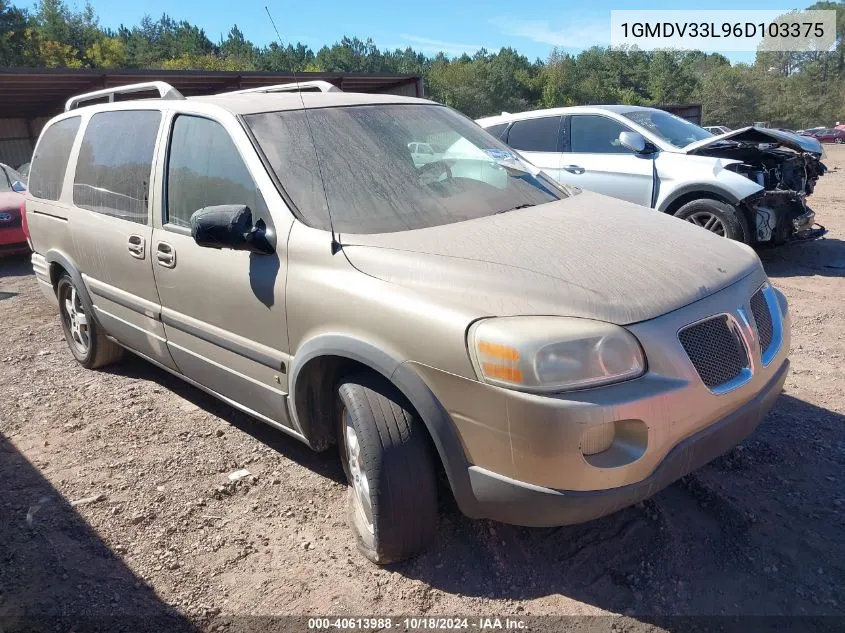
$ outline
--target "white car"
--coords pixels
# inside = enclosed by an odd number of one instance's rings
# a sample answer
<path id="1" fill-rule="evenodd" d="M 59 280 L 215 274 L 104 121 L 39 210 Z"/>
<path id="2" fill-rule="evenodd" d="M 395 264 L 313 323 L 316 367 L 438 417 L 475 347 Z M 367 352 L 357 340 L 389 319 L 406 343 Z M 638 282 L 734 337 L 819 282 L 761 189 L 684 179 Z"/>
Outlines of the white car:
<path id="1" fill-rule="evenodd" d="M 702 129 L 704 129 L 711 133 L 715 135 L 719 135 L 727 133 L 731 131 L 731 129 L 725 126 L 706 126 Z"/>
<path id="2" fill-rule="evenodd" d="M 411 154 L 415 166 L 419 167 L 423 165 L 437 160 L 437 156 L 430 144 L 426 142 L 408 142 L 408 148 Z"/>
<path id="3" fill-rule="evenodd" d="M 477 123 L 502 140 L 562 184 L 573 185 L 666 212 L 699 225 L 722 236 L 748 243 L 779 243 L 792 239 L 810 239 L 824 234 L 824 228 L 814 228 L 815 216 L 804 200 L 813 190 L 818 177 L 827 170 L 820 160 L 824 155 L 820 142 L 812 138 L 751 126 L 716 136 L 689 121 L 655 108 L 620 105 L 604 105 L 548 109 L 479 119 Z"/>

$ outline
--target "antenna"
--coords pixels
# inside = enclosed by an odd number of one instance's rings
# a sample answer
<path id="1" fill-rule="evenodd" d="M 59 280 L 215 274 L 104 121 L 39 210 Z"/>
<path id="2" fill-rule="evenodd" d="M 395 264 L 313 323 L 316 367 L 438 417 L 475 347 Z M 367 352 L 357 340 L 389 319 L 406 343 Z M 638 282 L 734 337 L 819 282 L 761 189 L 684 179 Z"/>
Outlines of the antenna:
<path id="1" fill-rule="evenodd" d="M 311 138 L 319 175 L 323 186 L 327 212 L 329 219 L 331 234 L 331 251 L 332 255 L 336 254 L 342 247 L 334 231 L 328 199 L 325 190 L 325 180 L 323 179 L 322 168 L 318 153 L 316 147 L 316 142 L 308 115 L 308 110 L 303 97 L 300 87 L 300 83 L 297 71 L 294 65 L 292 69 L 295 81 L 302 105 L 305 119 Z M 269 5 L 265 4 L 265 10 L 272 26 L 277 36 L 278 43 L 281 49 L 283 42 L 269 9 Z"/>

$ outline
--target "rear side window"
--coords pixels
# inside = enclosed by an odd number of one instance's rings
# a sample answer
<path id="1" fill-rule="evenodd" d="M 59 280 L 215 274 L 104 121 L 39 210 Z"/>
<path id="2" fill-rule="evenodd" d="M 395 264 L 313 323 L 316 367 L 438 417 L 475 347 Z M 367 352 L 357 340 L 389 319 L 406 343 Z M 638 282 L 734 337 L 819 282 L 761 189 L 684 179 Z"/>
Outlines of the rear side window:
<path id="1" fill-rule="evenodd" d="M 558 152 L 558 142 L 561 116 L 554 116 L 529 119 L 517 121 L 513 124 L 508 133 L 507 143 L 515 149 L 524 151 L 547 152 Z"/>
<path id="2" fill-rule="evenodd" d="M 501 123 L 503 124 L 498 124 L 485 128 L 488 133 L 497 138 L 501 139 L 503 133 L 507 127 L 508 123 Z"/>
<path id="3" fill-rule="evenodd" d="M 615 120 L 603 116 L 593 115 L 577 115 L 571 117 L 570 141 L 572 153 L 624 153 L 631 154 L 630 150 L 623 146 L 619 140 L 620 133 L 629 129 Z"/>
<path id="4" fill-rule="evenodd" d="M 59 200 L 72 146 L 80 125 L 81 117 L 71 117 L 54 123 L 44 130 L 36 151 L 32 159 L 29 180 L 29 190 L 34 197 L 49 200 Z"/>
<path id="5" fill-rule="evenodd" d="M 161 119 L 161 112 L 149 110 L 106 112 L 95 114 L 90 120 L 84 134 L 78 158 L 73 191 L 73 199 L 76 206 L 107 215 L 142 224 L 148 223 L 148 198 L 154 148 Z"/>
<path id="6" fill-rule="evenodd" d="M 166 223 L 189 228 L 191 215 L 196 211 L 207 206 L 230 204 L 247 205 L 253 213 L 253 219 L 261 218 L 270 223 L 264 200 L 228 132 L 219 123 L 202 117 L 182 115 L 174 121 L 168 162 Z"/>

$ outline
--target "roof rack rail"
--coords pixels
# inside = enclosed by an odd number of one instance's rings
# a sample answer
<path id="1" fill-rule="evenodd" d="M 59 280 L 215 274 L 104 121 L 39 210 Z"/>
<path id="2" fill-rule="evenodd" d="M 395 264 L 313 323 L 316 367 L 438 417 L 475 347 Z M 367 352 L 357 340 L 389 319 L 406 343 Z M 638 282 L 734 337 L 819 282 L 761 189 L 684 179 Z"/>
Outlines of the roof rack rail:
<path id="1" fill-rule="evenodd" d="M 317 91 L 325 93 L 330 92 L 342 92 L 342 90 L 329 82 L 321 80 L 313 80 L 311 81 L 295 82 L 265 86 L 254 88 L 238 90 L 225 93 L 228 94 L 267 93 L 284 92 L 292 92 Z"/>
<path id="2" fill-rule="evenodd" d="M 186 98 L 176 89 L 168 83 L 160 81 L 152 81 L 109 88 L 81 94 L 70 98 L 66 103 L 65 107 L 65 111 L 69 111 L 78 107 L 85 102 L 108 97 L 108 102 L 114 102 L 115 95 L 157 90 L 159 94 L 159 99 L 178 100 L 182 100 Z"/>

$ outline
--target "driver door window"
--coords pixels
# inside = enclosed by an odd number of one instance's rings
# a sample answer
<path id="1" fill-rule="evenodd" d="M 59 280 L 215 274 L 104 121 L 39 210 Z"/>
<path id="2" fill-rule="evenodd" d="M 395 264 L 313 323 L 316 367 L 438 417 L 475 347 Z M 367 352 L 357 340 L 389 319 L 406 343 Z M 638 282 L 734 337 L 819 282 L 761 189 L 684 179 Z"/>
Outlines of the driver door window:
<path id="1" fill-rule="evenodd" d="M 572 153 L 630 154 L 630 150 L 624 147 L 619 140 L 620 132 L 629 131 L 627 127 L 616 121 L 607 117 L 590 115 L 578 115 L 571 118 L 570 145 Z"/>
<path id="2" fill-rule="evenodd" d="M 263 198 L 227 131 L 217 122 L 202 117 L 182 115 L 176 118 L 173 127 L 169 157 L 167 181 L 167 202 L 164 221 L 168 224 L 183 227 L 190 227 L 190 217 L 196 211 L 207 206 L 229 204 L 245 204 L 250 207 L 254 219 L 262 218 L 269 224 Z"/>
<path id="3" fill-rule="evenodd" d="M 645 206 L 651 206 L 653 191 L 653 159 L 651 155 L 637 155 L 620 143 L 619 136 L 622 131 L 630 131 L 627 126 L 608 116 L 580 114 L 568 117 L 568 152 L 563 155 L 562 172 L 565 177 L 564 181 L 595 192 L 626 200 Z"/>

